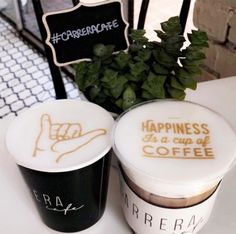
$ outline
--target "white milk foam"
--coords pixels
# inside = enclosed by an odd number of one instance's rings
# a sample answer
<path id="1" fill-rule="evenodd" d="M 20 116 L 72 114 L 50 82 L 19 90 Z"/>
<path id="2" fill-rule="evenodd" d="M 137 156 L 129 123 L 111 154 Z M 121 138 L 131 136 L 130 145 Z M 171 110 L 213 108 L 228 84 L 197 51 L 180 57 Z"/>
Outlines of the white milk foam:
<path id="1" fill-rule="evenodd" d="M 216 185 L 220 181 L 224 175 L 232 166 L 236 156 L 236 139 L 235 134 L 227 122 L 218 114 L 208 109 L 193 103 L 181 101 L 155 101 L 138 106 L 122 115 L 118 121 L 114 130 L 114 149 L 127 175 L 139 186 L 149 192 L 163 196 L 179 198 L 193 196 L 205 191 Z"/>
<path id="2" fill-rule="evenodd" d="M 79 100 L 56 100 L 41 104 L 26 111 L 14 120 L 8 130 L 6 137 L 6 144 L 10 153 L 15 159 L 18 164 L 36 170 L 50 172 L 57 172 L 75 170 L 89 165 L 103 157 L 111 149 L 111 139 L 110 132 L 114 122 L 112 117 L 106 110 L 95 104 Z"/>

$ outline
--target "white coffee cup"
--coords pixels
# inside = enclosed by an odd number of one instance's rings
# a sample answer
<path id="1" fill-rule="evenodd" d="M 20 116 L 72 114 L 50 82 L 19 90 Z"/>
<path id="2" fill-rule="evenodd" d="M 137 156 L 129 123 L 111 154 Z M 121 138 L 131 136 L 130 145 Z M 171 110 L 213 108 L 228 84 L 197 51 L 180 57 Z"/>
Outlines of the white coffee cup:
<path id="1" fill-rule="evenodd" d="M 190 102 L 166 100 L 148 102 L 137 106 L 126 112 L 118 118 L 113 134 L 113 149 L 120 161 L 123 172 L 121 176 L 122 205 L 127 222 L 136 233 L 143 234 L 172 233 L 176 234 L 187 233 L 197 233 L 207 221 L 212 210 L 220 182 L 224 176 L 233 166 L 236 156 L 236 136 L 232 129 L 225 119 L 217 113 L 205 107 Z M 181 206 L 181 200 L 188 201 Z M 149 198 L 154 196 L 154 200 Z"/>

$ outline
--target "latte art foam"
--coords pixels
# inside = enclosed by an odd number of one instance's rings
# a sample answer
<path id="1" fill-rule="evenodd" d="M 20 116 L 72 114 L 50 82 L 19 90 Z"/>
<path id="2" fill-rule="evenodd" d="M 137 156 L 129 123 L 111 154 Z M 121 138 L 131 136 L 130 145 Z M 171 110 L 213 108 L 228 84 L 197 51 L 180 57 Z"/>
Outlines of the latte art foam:
<path id="1" fill-rule="evenodd" d="M 27 111 L 17 118 L 11 125 L 7 134 L 6 141 L 7 146 L 11 154 L 15 157 L 18 164 L 27 167 L 42 171 L 57 172 L 78 169 L 96 161 L 106 154 L 111 149 L 110 130 L 113 124 L 113 119 L 110 114 L 100 107 L 91 103 L 78 100 L 57 100 L 42 104 Z"/>
<path id="2" fill-rule="evenodd" d="M 46 151 L 48 155 L 55 153 L 57 154 L 56 157 L 55 162 L 58 163 L 63 159 L 61 158 L 72 156 L 72 154 L 79 151 L 83 147 L 89 146 L 96 138 L 107 134 L 106 129 L 95 129 L 90 131 L 86 133 L 83 132 L 82 126 L 79 122 L 77 123 L 66 122 L 62 123 L 52 123 L 51 116 L 47 114 L 43 114 L 40 119 L 40 131 L 37 137 L 33 153 L 33 157 L 35 157 L 42 152 Z M 43 141 L 47 141 L 47 144 L 44 144 Z"/>

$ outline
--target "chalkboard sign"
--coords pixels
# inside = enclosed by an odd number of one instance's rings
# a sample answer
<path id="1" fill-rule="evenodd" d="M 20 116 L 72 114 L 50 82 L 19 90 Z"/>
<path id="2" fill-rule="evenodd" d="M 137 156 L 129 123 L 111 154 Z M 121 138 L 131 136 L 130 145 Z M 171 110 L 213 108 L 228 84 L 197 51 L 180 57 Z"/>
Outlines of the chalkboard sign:
<path id="1" fill-rule="evenodd" d="M 46 43 L 52 49 L 54 62 L 57 66 L 62 66 L 84 60 L 90 60 L 93 55 L 93 46 L 99 43 L 107 45 L 115 45 L 115 52 L 128 49 L 129 44 L 127 35 L 128 23 L 124 20 L 123 15 L 122 3 L 118 0 L 114 1 L 106 1 L 94 4 L 80 3 L 73 8 L 62 11 L 48 13 L 43 16 L 43 20 L 47 33 Z"/>

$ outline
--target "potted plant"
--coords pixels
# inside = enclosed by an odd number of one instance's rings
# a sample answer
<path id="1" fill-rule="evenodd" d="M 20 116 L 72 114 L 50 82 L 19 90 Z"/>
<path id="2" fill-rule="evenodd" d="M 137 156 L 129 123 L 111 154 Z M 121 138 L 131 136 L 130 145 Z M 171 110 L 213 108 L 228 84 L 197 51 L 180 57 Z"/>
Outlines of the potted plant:
<path id="1" fill-rule="evenodd" d="M 194 79 L 194 77 L 201 74 L 200 66 L 205 56 L 203 49 L 208 46 L 206 33 L 199 31 L 192 30 L 192 34 L 188 34 L 190 45 L 184 49 L 182 49 L 185 39 L 181 33 L 182 29 L 178 17 L 171 17 L 168 21 L 161 23 L 162 30 L 155 31 L 161 42 L 154 41 L 150 41 L 144 36 L 145 30 L 133 30 L 130 36 L 131 42 L 127 52 L 121 51 L 114 54 L 114 46 L 99 44 L 94 47 L 94 56 L 90 62 L 81 62 L 75 65 L 76 75 L 76 81 L 80 89 L 85 95 L 87 99 L 100 105 L 111 112 L 120 113 L 134 105 L 148 100 L 170 98 L 181 100 L 185 99 L 185 89 L 188 88 L 195 90 L 198 84 Z"/>

